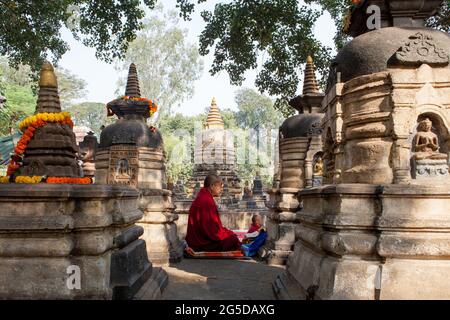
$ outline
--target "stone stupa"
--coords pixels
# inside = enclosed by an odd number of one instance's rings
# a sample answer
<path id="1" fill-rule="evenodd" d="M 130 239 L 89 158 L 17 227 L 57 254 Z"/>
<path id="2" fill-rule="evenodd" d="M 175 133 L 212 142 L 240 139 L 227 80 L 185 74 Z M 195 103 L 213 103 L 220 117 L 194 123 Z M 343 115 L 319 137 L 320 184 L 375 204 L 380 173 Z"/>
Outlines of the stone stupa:
<path id="1" fill-rule="evenodd" d="M 144 228 L 142 239 L 146 240 L 148 256 L 153 263 L 163 265 L 178 261 L 182 258 L 183 250 L 182 244 L 179 240 L 175 222 L 178 218 L 172 200 L 172 192 L 166 189 L 166 178 L 165 155 L 162 137 L 159 131 L 148 127 L 146 121 L 151 115 L 150 109 L 152 102 L 146 99 L 141 98 L 139 83 L 136 66 L 131 63 L 124 97 L 113 100 L 107 106 L 110 115 L 114 115 L 118 117 L 117 121 L 102 130 L 98 150 L 95 157 L 96 165 L 95 178 L 97 183 L 132 185 L 140 191 L 140 208 L 145 214 L 138 224 Z"/>
<path id="2" fill-rule="evenodd" d="M 167 280 L 162 273 L 152 266 L 147 257 L 146 243 L 138 238 L 143 234 L 143 228 L 135 224 L 144 215 L 139 208 L 139 192 L 130 186 L 68 183 L 50 183 L 45 183 L 0 183 L 0 190 L 0 275 L 0 299 L 84 299 L 132 299 L 141 293 L 150 298 L 159 298 Z M 78 177 L 78 169 L 75 162 L 75 137 L 67 116 L 65 124 L 48 123 L 37 128 L 25 151 L 24 167 L 18 169 L 18 174 L 60 176 L 68 178 Z M 59 102 L 57 81 L 52 65 L 46 62 L 42 68 L 36 117 L 51 117 L 44 112 L 57 113 L 61 111 Z"/>
<path id="3" fill-rule="evenodd" d="M 64 125 L 57 123 L 50 123 L 50 122 L 35 131 L 34 135 L 28 144 L 23 159 L 23 163 L 18 174 L 26 176 L 46 176 L 69 177 L 79 177 L 80 173 L 75 154 L 79 151 L 72 128 L 68 125 Z M 35 114 L 42 113 L 60 113 L 61 109 L 59 97 L 57 80 L 53 67 L 50 63 L 46 62 L 43 66 L 40 73 L 39 88 L 37 105 Z"/>
<path id="4" fill-rule="evenodd" d="M 188 194 L 193 196 L 195 187 L 198 181 L 202 187 L 203 182 L 208 174 L 216 174 L 220 176 L 228 187 L 228 192 L 224 195 L 224 199 L 220 199 L 219 203 L 235 204 L 239 198 L 241 194 L 240 180 L 235 171 L 235 161 L 234 138 L 232 134 L 226 131 L 222 117 L 215 98 L 213 97 L 207 118 L 203 126 L 203 131 L 196 136 L 196 141 L 194 153 L 194 167 L 192 176 L 188 183 Z"/>
<path id="5" fill-rule="evenodd" d="M 435 15 L 443 0 L 365 0 L 352 7 L 346 31 L 354 37 L 337 55 L 331 66 L 326 94 L 321 103 L 323 114 L 323 186 L 300 190 L 296 199 L 304 205 L 292 214 L 298 222 L 296 227 L 294 252 L 289 255 L 286 270 L 274 283 L 274 291 L 280 299 L 358 299 L 367 300 L 450 299 L 450 271 L 450 184 L 449 164 L 450 142 L 450 37 L 447 33 L 424 26 L 426 19 Z M 375 4 L 380 8 L 380 28 L 367 24 L 367 9 Z"/>
<path id="6" fill-rule="evenodd" d="M 277 176 L 280 180 L 279 185 L 270 191 L 270 199 L 267 203 L 270 210 L 266 220 L 268 233 L 268 238 L 264 246 L 261 250 L 261 255 L 265 256 L 269 264 L 285 264 L 289 255 L 293 251 L 295 242 L 295 229 L 298 224 L 298 220 L 295 214 L 300 207 L 300 203 L 297 198 L 297 193 L 304 188 L 310 188 L 321 182 L 322 178 L 317 176 L 318 170 L 313 170 L 318 167 L 318 162 L 322 155 L 321 122 L 324 116 L 321 110 L 320 104 L 324 96 L 318 88 L 312 56 L 308 56 L 306 61 L 302 94 L 290 100 L 290 105 L 300 113 L 290 117 L 285 120 L 280 128 L 278 143 L 280 156 L 277 171 Z"/>

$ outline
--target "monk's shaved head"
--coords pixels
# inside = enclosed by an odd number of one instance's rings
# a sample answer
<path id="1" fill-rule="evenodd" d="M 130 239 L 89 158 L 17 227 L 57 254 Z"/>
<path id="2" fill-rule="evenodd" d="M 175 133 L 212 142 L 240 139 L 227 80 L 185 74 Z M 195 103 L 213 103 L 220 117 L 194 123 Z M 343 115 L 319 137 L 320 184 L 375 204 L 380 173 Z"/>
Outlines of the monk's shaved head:
<path id="1" fill-rule="evenodd" d="M 218 176 L 214 174 L 211 174 L 206 177 L 204 181 L 204 187 L 207 188 L 208 188 L 212 186 L 216 183 L 219 182 L 221 183 L 222 181 L 222 179 Z"/>

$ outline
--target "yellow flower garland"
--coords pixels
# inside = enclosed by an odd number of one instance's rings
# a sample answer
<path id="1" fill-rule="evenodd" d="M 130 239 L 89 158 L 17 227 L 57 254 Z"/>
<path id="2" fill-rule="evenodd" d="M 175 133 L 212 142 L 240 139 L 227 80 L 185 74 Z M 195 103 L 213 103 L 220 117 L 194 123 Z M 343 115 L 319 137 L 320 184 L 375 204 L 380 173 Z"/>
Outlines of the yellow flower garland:
<path id="1" fill-rule="evenodd" d="M 9 178 L 11 177 L 7 176 L 0 176 L 0 183 L 4 184 L 5 183 L 9 183 Z"/>
<path id="2" fill-rule="evenodd" d="M 55 113 L 39 113 L 35 115 L 27 117 L 27 118 L 22 121 L 19 125 L 19 127 L 21 131 L 25 131 L 27 127 L 28 127 L 39 120 L 41 120 L 47 122 L 64 122 L 70 120 L 71 120 L 70 113 L 66 111 L 65 112 Z"/>
<path id="3" fill-rule="evenodd" d="M 43 177 L 41 176 L 31 176 L 33 177 L 25 176 L 18 176 L 15 178 L 15 182 L 18 183 L 22 183 L 31 184 L 40 183 Z"/>

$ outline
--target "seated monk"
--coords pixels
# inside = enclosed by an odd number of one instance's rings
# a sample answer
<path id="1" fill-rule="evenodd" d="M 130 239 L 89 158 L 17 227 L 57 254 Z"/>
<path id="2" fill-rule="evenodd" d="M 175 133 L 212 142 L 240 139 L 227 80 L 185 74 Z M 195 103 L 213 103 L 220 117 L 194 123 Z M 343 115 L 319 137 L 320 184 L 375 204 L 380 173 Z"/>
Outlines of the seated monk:
<path id="1" fill-rule="evenodd" d="M 195 251 L 231 251 L 240 250 L 241 244 L 235 233 L 223 227 L 213 196 L 219 196 L 223 188 L 223 184 L 221 178 L 216 175 L 208 175 L 204 181 L 204 187 L 200 191 L 190 207 L 187 230 L 186 241 L 191 248 Z"/>

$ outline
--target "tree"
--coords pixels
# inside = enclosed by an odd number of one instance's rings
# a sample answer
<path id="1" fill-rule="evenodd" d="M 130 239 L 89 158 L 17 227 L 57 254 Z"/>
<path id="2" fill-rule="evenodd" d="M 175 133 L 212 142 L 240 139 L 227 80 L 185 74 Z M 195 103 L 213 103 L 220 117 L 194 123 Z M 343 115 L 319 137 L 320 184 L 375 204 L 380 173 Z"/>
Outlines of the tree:
<path id="1" fill-rule="evenodd" d="M 246 129 L 256 128 L 257 126 L 268 129 L 277 129 L 281 124 L 284 118 L 280 111 L 274 109 L 272 100 L 268 97 L 260 94 L 254 90 L 245 88 L 237 91 L 235 98 L 236 103 L 238 107 L 238 111 L 236 115 L 236 120 L 239 127 Z"/>
<path id="2" fill-rule="evenodd" d="M 67 43 L 62 40 L 60 30 L 64 25 L 70 29 L 75 38 L 87 46 L 95 48 L 97 57 L 107 61 L 120 57 L 126 51 L 129 42 L 135 38 L 137 30 L 141 28 L 141 21 L 144 17 L 145 13 L 140 1 L 134 0 L 108 1 L 98 0 L 39 0 L 33 1 L 11 0 L 0 0 L 0 6 L 2 14 L 0 21 L 0 55 L 7 55 L 11 58 L 10 62 L 15 66 L 22 64 L 30 65 L 33 71 L 38 71 L 43 62 L 51 54 L 54 62 L 58 61 L 65 52 L 69 49 Z M 156 0 L 142 0 L 148 8 L 153 8 Z"/>
<path id="3" fill-rule="evenodd" d="M 210 71 L 213 75 L 225 70 L 229 74 L 231 83 L 235 85 L 240 85 L 244 79 L 244 75 L 247 70 L 257 68 L 261 70 L 257 76 L 255 84 L 261 93 L 267 93 L 278 98 L 275 102 L 275 107 L 287 115 L 293 110 L 288 107 L 288 100 L 294 96 L 298 85 L 302 67 L 308 55 L 312 56 L 320 76 L 319 81 L 322 87 L 325 86 L 332 57 L 330 48 L 325 47 L 315 39 L 313 32 L 314 25 L 318 17 L 326 10 L 330 13 L 336 24 L 338 31 L 334 38 L 337 48 L 341 48 L 350 38 L 343 34 L 342 29 L 344 17 L 355 0 L 305 0 L 306 5 L 300 5 L 300 1 L 294 0 L 257 0 L 253 1 L 234 0 L 217 4 L 213 12 L 205 11 L 201 14 L 207 24 L 200 37 L 200 53 L 205 56 L 214 48 L 214 60 Z M 438 16 L 429 20 L 428 25 L 438 28 L 444 31 L 448 31 L 450 22 L 448 1 L 444 1 L 443 5 Z M 206 0 L 179 0 L 178 5 L 182 11 L 181 15 L 187 20 L 197 4 Z M 310 7 L 313 3 L 321 5 L 322 10 L 315 10 Z M 262 57 L 262 63 L 257 61 Z"/>
<path id="4" fill-rule="evenodd" d="M 59 94 L 61 105 L 63 109 L 70 107 L 75 99 L 79 99 L 85 97 L 87 84 L 86 81 L 80 78 L 72 73 L 68 70 L 63 68 L 57 68 L 55 71 L 57 77 L 58 83 Z"/>
<path id="5" fill-rule="evenodd" d="M 313 55 L 316 66 L 324 79 L 328 71 L 331 58 L 331 49 L 324 46 L 314 38 L 313 29 L 316 21 L 320 15 L 320 11 L 306 6 L 300 6 L 298 0 L 274 0 L 242 1 L 237 0 L 227 3 L 220 3 L 215 6 L 214 13 L 204 11 L 201 15 L 207 24 L 200 37 L 200 53 L 204 55 L 208 54 L 211 48 L 215 46 L 213 66 L 210 71 L 213 75 L 225 70 L 229 74 L 231 83 L 235 85 L 240 85 L 244 79 L 244 74 L 246 70 L 258 68 L 258 57 L 262 54 L 267 56 L 256 79 L 256 85 L 260 92 L 284 98 L 292 97 L 296 92 L 299 82 L 300 67 L 305 62 L 308 55 Z"/>
<path id="6" fill-rule="evenodd" d="M 155 101 L 160 106 L 159 116 L 170 113 L 173 106 L 192 96 L 194 89 L 194 81 L 199 79 L 203 69 L 203 65 L 196 45 L 186 42 L 187 30 L 180 29 L 177 25 L 179 21 L 177 14 L 173 10 L 163 15 L 162 7 L 158 7 L 155 14 L 146 19 L 142 30 L 138 33 L 137 37 L 130 45 L 123 62 L 119 65 L 118 70 L 126 71 L 131 63 L 135 63 L 138 69 L 141 89 L 141 94 Z M 125 78 L 119 81 L 118 88 L 124 88 Z"/>
<path id="7" fill-rule="evenodd" d="M 16 128 L 19 121 L 28 116 L 34 113 L 36 107 L 37 97 L 37 83 L 31 76 L 31 68 L 24 65 L 19 65 L 17 69 L 10 67 L 6 57 L 0 57 L 0 93 L 4 95 L 7 99 L 7 105 L 1 110 L 0 121 L 0 134 L 4 135 L 9 134 L 12 128 Z M 64 69 L 56 69 L 56 73 L 58 78 L 59 90 L 61 104 L 63 108 L 71 105 L 74 98 L 79 98 L 84 97 L 86 82 Z"/>
<path id="8" fill-rule="evenodd" d="M 72 106 L 66 109 L 66 111 L 70 112 L 72 118 L 76 126 L 87 126 L 99 137 L 102 125 L 106 126 L 116 121 L 113 117 L 108 118 L 105 105 L 103 103 L 89 102 L 85 102 L 80 104 Z"/>

